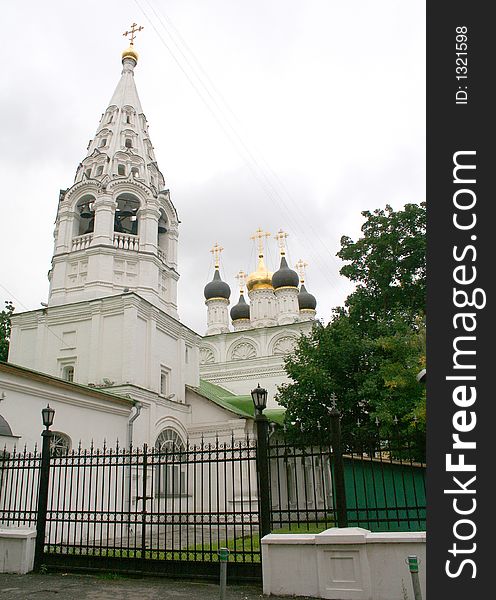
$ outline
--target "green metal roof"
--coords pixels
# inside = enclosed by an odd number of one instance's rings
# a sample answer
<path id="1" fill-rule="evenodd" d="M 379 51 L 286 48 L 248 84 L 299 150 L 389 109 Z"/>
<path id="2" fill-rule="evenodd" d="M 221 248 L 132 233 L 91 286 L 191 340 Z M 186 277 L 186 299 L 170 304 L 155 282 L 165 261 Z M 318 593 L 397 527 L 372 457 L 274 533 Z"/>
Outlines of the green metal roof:
<path id="1" fill-rule="evenodd" d="M 255 411 L 251 395 L 236 395 L 228 390 L 210 382 L 200 379 L 200 384 L 198 388 L 190 387 L 196 392 L 219 406 L 244 418 L 254 418 Z M 283 425 L 284 420 L 285 408 L 269 408 L 264 411 L 264 413 L 270 421 Z"/>

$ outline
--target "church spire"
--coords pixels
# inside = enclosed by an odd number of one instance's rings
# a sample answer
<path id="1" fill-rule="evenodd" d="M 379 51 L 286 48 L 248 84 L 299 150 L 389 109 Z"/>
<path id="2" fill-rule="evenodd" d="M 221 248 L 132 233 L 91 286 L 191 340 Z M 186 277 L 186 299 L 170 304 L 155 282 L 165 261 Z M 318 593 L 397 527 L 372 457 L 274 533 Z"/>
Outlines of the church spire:
<path id="1" fill-rule="evenodd" d="M 123 34 L 131 36 L 129 47 L 122 53 L 122 70 L 120 79 L 98 126 L 95 137 L 89 143 L 86 157 L 78 168 L 75 183 L 88 179 L 100 181 L 110 179 L 132 178 L 149 187 L 156 192 L 164 189 L 164 178 L 157 165 L 152 144 L 148 132 L 148 124 L 141 105 L 134 78 L 134 70 L 138 61 L 138 54 L 134 48 L 135 34 L 144 28 L 133 23 L 129 31 Z"/>

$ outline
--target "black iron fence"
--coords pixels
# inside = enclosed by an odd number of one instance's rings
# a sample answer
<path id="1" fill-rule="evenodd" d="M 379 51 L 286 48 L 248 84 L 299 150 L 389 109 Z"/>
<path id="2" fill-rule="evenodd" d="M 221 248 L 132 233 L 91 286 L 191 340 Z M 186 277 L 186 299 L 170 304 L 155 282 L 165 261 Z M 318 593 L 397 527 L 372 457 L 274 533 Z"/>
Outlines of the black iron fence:
<path id="1" fill-rule="evenodd" d="M 321 531 L 332 526 L 359 526 L 374 530 L 425 530 L 425 466 L 417 438 L 393 428 L 387 433 L 382 428 L 340 442 L 335 433 L 332 445 L 322 440 L 313 443 L 295 444 L 276 432 L 267 437 L 266 426 L 258 428 L 261 439 L 215 440 L 166 448 L 79 448 L 66 454 L 50 456 L 49 468 L 41 468 L 41 454 L 37 452 L 5 452 L 0 463 L 0 524 L 7 526 L 37 525 L 41 535 L 36 564 L 52 567 L 210 577 L 218 577 L 218 551 L 222 546 L 230 549 L 230 578 L 240 580 L 252 580 L 261 578 L 260 537 L 268 531 L 287 532 Z M 46 511 L 37 512 L 46 489 Z"/>
<path id="2" fill-rule="evenodd" d="M 400 431 L 399 427 L 393 425 L 387 429 L 379 428 L 357 433 L 335 448 L 331 442 L 322 439 L 310 444 L 294 444 L 275 434 L 269 446 L 269 458 L 272 531 L 321 531 L 327 527 L 340 526 L 355 526 L 377 531 L 423 531 L 426 526 L 425 450 L 423 435 L 413 428 L 409 431 Z"/>

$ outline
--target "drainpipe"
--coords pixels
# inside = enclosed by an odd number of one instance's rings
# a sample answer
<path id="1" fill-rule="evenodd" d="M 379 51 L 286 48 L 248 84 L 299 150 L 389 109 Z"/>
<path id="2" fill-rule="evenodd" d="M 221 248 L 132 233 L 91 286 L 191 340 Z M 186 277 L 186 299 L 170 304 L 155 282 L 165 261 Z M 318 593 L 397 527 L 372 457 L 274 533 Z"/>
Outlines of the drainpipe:
<path id="1" fill-rule="evenodd" d="M 136 411 L 130 417 L 128 421 L 127 442 L 127 447 L 130 448 L 132 447 L 133 435 L 133 425 L 134 421 L 138 418 L 141 412 L 142 407 L 142 403 L 136 400 L 133 407 Z"/>
<path id="2" fill-rule="evenodd" d="M 143 404 L 136 400 L 133 406 L 135 412 L 128 418 L 127 433 L 127 448 L 129 452 L 127 464 L 125 467 L 125 471 L 124 478 L 125 476 L 124 497 L 124 511 L 128 513 L 129 518 L 127 525 L 128 533 L 130 529 L 131 505 L 131 474 L 132 462 L 131 451 L 133 439 L 133 427 L 134 421 L 139 417 Z"/>

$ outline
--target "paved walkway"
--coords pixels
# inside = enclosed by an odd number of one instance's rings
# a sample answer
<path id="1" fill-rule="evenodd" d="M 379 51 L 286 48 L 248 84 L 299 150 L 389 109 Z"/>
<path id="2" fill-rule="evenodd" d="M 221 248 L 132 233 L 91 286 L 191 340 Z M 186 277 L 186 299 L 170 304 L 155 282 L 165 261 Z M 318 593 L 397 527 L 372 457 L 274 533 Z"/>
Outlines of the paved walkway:
<path id="1" fill-rule="evenodd" d="M 178 581 L 165 578 L 136 579 L 107 576 L 99 576 L 64 574 L 50 574 L 40 575 L 30 574 L 22 576 L 0 574 L 0 600 L 7 600 L 170 600 L 219 600 L 219 588 L 216 584 Z M 264 597 L 260 586 L 239 586 L 228 586 L 226 600 L 259 600 Z"/>

